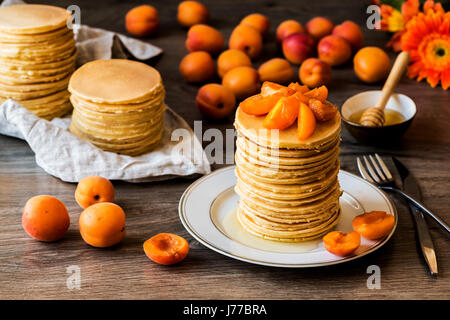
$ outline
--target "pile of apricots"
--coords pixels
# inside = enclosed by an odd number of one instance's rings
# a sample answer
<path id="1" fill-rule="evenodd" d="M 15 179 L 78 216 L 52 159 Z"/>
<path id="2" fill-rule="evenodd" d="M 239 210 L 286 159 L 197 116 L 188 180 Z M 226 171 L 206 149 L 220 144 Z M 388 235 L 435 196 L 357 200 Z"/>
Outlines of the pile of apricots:
<path id="1" fill-rule="evenodd" d="M 188 83 L 206 83 L 220 77 L 221 84 L 214 85 L 207 84 L 199 89 L 196 100 L 200 112 L 209 118 L 218 119 L 226 117 L 232 113 L 237 100 L 242 100 L 258 92 L 263 81 L 270 81 L 285 85 L 294 79 L 295 73 L 292 65 L 298 66 L 298 77 L 302 84 L 314 88 L 330 83 L 332 76 L 332 68 L 347 63 L 356 52 L 353 62 L 355 74 L 364 82 L 371 83 L 380 81 L 386 77 L 390 67 L 390 59 L 382 49 L 374 47 L 363 48 L 364 37 L 360 27 L 352 21 L 348 20 L 336 25 L 327 17 L 314 17 L 304 25 L 293 19 L 285 20 L 277 26 L 275 36 L 283 57 L 275 57 L 262 63 L 256 70 L 252 64 L 260 57 L 265 41 L 269 41 L 270 21 L 266 16 L 258 13 L 249 14 L 233 29 L 227 43 L 222 33 L 208 23 L 210 18 L 209 9 L 203 4 L 196 1 L 181 1 L 178 6 L 177 21 L 184 28 L 188 28 L 185 46 L 189 52 L 180 62 L 179 71 Z M 125 23 L 128 32 L 137 36 L 153 35 L 159 28 L 158 11 L 153 6 L 142 5 L 127 12 Z"/>
<path id="2" fill-rule="evenodd" d="M 395 220 L 394 216 L 383 211 L 372 211 L 356 216 L 351 223 L 354 231 L 346 233 L 339 231 L 334 231 L 330 232 L 323 237 L 324 248 L 331 253 L 340 256 L 347 256 L 352 254 L 359 248 L 361 241 L 361 237 L 371 240 L 375 240 L 383 238 L 391 232 L 395 225 Z"/>
<path id="3" fill-rule="evenodd" d="M 304 140 L 311 136 L 315 130 L 317 121 L 324 122 L 331 120 L 337 113 L 337 108 L 327 101 L 328 91 L 327 86 L 322 86 L 310 90 L 307 86 L 294 83 L 284 86 L 273 82 L 265 81 L 262 85 L 260 92 L 246 99 L 239 104 L 240 109 L 247 114 L 255 116 L 265 116 L 263 126 L 268 129 L 276 129 L 281 130 L 286 129 L 292 126 L 297 119 L 298 129 L 297 134 L 298 140 Z"/>
<path id="4" fill-rule="evenodd" d="M 84 209 L 79 216 L 79 229 L 82 239 L 88 244 L 94 247 L 104 248 L 113 246 L 122 241 L 126 232 L 125 223 L 126 215 L 121 207 L 113 203 L 115 194 L 113 185 L 109 180 L 98 176 L 84 177 L 78 184 L 75 193 L 75 198 L 78 204 Z M 47 242 L 57 241 L 63 238 L 70 225 L 70 219 L 68 211 L 63 202 L 53 196 L 45 195 L 40 195 L 31 198 L 26 202 L 22 216 L 22 226 L 29 236 L 37 240 Z M 186 256 L 189 250 L 189 246 L 186 240 L 176 235 L 168 233 L 163 233 L 155 235 L 143 244 L 145 254 L 152 260 L 159 264 L 170 265 L 182 261 Z"/>

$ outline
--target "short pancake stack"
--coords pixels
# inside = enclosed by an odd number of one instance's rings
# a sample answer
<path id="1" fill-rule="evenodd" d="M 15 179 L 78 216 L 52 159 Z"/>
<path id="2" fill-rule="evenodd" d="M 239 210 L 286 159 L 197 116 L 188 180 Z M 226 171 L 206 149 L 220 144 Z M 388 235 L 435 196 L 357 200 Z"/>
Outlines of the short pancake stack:
<path id="1" fill-rule="evenodd" d="M 56 7 L 44 5 L 15 5 L 0 8 L 0 103 L 9 98 L 16 100 L 36 115 L 46 119 L 50 119 L 64 115 L 72 110 L 67 89 L 70 76 L 75 68 L 76 50 L 73 32 L 66 25 L 71 16 L 67 10 Z"/>
<path id="2" fill-rule="evenodd" d="M 155 148 L 159 143 L 162 137 L 165 107 L 164 100 L 165 92 L 161 77 L 157 70 L 143 63 L 120 59 L 113 59 L 109 60 L 99 60 L 87 63 L 75 71 L 69 82 L 70 99 L 74 108 L 70 130 L 74 134 L 89 141 L 96 146 L 107 151 L 133 156 L 143 154 Z"/>
<path id="3" fill-rule="evenodd" d="M 241 225 L 252 234 L 269 240 L 285 242 L 297 242 L 315 239 L 325 234 L 337 224 L 340 216 L 339 198 L 341 193 L 337 177 L 339 170 L 340 117 L 338 113 L 333 120 L 317 124 L 314 135 L 303 141 L 298 140 L 296 126 L 283 130 L 268 130 L 262 127 L 263 117 L 257 117 L 246 114 L 239 108 L 236 113 L 235 126 L 238 132 L 236 155 L 235 153 L 237 182 L 235 189 L 240 197 L 237 217 Z"/>

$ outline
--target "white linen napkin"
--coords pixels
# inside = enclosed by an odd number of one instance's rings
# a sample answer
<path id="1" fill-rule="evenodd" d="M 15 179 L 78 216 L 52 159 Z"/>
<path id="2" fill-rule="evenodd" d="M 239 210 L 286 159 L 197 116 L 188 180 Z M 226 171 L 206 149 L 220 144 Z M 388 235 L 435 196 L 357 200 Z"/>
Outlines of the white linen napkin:
<path id="1" fill-rule="evenodd" d="M 104 151 L 94 146 L 90 143 L 72 134 L 67 130 L 71 121 L 70 117 L 64 118 L 57 118 L 49 121 L 38 118 L 14 100 L 9 99 L 0 105 L 0 134 L 11 136 L 26 140 L 35 154 L 37 164 L 48 173 L 66 182 L 77 182 L 85 176 L 97 175 L 114 180 L 124 180 L 134 182 L 144 182 L 168 179 L 178 176 L 188 176 L 194 174 L 206 174 L 211 171 L 210 165 L 199 141 L 187 123 L 168 106 L 165 114 L 164 133 L 160 147 L 152 152 L 136 157 L 132 157 Z M 74 28 L 76 42 L 79 53 L 77 60 L 78 65 L 97 59 L 123 58 L 130 54 L 138 59 L 145 60 L 162 53 L 161 49 L 141 41 L 112 32 L 82 25 Z M 1 6 L 24 3 L 16 0 L 5 0 Z"/>

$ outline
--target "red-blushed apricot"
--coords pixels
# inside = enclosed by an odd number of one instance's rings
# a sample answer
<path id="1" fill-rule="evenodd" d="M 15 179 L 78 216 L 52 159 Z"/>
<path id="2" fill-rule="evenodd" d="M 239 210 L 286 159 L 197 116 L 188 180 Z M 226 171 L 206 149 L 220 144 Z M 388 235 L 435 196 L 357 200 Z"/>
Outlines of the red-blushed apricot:
<path id="1" fill-rule="evenodd" d="M 190 27 L 196 24 L 204 24 L 208 22 L 209 16 L 209 12 L 205 5 L 196 1 L 183 1 L 179 3 L 177 13 L 177 19 L 180 25 L 184 27 Z"/>
<path id="2" fill-rule="evenodd" d="M 80 180 L 77 186 L 75 193 L 75 198 L 78 204 L 84 209 L 96 203 L 105 202 L 114 202 L 115 193 L 114 188 L 111 182 L 107 179 L 103 177 L 97 176 L 89 176 Z"/>
<path id="3" fill-rule="evenodd" d="M 276 33 L 277 43 L 282 43 L 284 39 L 288 37 L 289 35 L 297 33 L 305 33 L 305 30 L 301 23 L 295 20 L 285 20 L 287 21 L 283 21 L 277 28 Z"/>
<path id="4" fill-rule="evenodd" d="M 332 231 L 327 234 L 323 237 L 323 241 L 325 249 L 331 253 L 340 256 L 347 256 L 355 252 L 360 245 L 361 240 L 359 233 L 355 232 L 344 233 L 339 231 Z"/>
<path id="5" fill-rule="evenodd" d="M 144 251 L 148 258 L 157 263 L 163 265 L 170 265 L 178 263 L 185 259 L 189 251 L 189 245 L 187 241 L 183 238 L 174 234 L 168 233 L 160 233 L 145 241 L 143 245 Z"/>
<path id="6" fill-rule="evenodd" d="M 186 44 L 186 48 L 190 51 L 204 51 L 208 52 L 212 54 L 218 54 L 222 49 L 224 45 L 224 39 L 221 33 L 216 29 L 207 25 L 203 24 L 197 24 L 192 26 L 189 30 L 187 34 Z"/>
<path id="7" fill-rule="evenodd" d="M 125 25 L 128 32 L 133 35 L 141 37 L 148 36 L 154 34 L 158 30 L 159 26 L 159 22 L 158 11 L 153 6 L 147 5 L 142 5 L 132 9 L 126 14 L 125 21 Z"/>
<path id="8" fill-rule="evenodd" d="M 355 22 L 348 20 L 341 24 L 336 26 L 333 30 L 332 34 L 343 38 L 349 42 L 354 52 L 355 51 L 362 47 L 364 41 L 364 37 L 361 29 Z"/>
<path id="9" fill-rule="evenodd" d="M 229 48 L 243 51 L 252 59 L 256 58 L 261 54 L 263 42 L 261 33 L 253 27 L 248 25 L 240 24 L 233 30 L 230 36 L 229 41 Z"/>
<path id="10" fill-rule="evenodd" d="M 383 211 L 372 211 L 357 216 L 353 219 L 352 224 L 354 231 L 358 232 L 361 236 L 367 239 L 374 240 L 381 238 L 389 234 L 393 228 L 395 224 L 395 220 L 394 216 Z"/>
<path id="11" fill-rule="evenodd" d="M 338 66 L 343 64 L 347 62 L 351 58 L 352 50 L 350 45 L 347 40 L 337 36 L 333 35 L 329 35 L 321 39 L 318 45 L 318 55 L 320 59 L 326 62 L 331 66 Z"/>
<path id="12" fill-rule="evenodd" d="M 54 197 L 46 195 L 40 195 L 31 198 L 27 201 L 24 207 L 22 217 L 22 226 L 29 236 L 40 241 L 51 242 L 59 240 L 64 236 L 68 229 L 70 224 L 70 218 L 66 207 L 62 201 Z"/>
<path id="13" fill-rule="evenodd" d="M 79 218 L 79 227 L 80 233 L 84 241 L 88 244 L 95 247 L 109 247 L 118 243 L 122 240 L 126 233 L 125 226 L 125 214 L 121 207 L 113 203 L 107 202 L 103 202 L 92 205 L 85 209 L 81 214 Z"/>
<path id="14" fill-rule="evenodd" d="M 295 64 L 301 64 L 306 58 L 310 57 L 313 53 L 314 44 L 314 40 L 308 35 L 301 33 L 297 33 L 288 36 L 283 40 L 282 44 L 282 48 L 283 54 L 287 60 Z"/>
<path id="15" fill-rule="evenodd" d="M 324 17 L 315 17 L 308 21 L 306 25 L 307 32 L 311 35 L 314 39 L 319 40 L 325 36 L 326 36 L 332 33 L 334 26 L 333 22 L 330 20 Z"/>
<path id="16" fill-rule="evenodd" d="M 258 72 L 254 69 L 246 66 L 242 66 L 233 69 L 226 73 L 222 80 L 222 84 L 226 87 L 231 89 L 235 95 L 236 99 L 241 100 L 255 94 L 259 91 L 261 85 L 260 84 Z"/>
<path id="17" fill-rule="evenodd" d="M 299 69 L 299 77 L 302 83 L 306 85 L 311 88 L 314 88 L 322 85 L 326 85 L 330 82 L 331 78 L 331 67 L 325 62 L 319 59 L 315 58 L 308 58 L 302 63 Z"/>
<path id="18" fill-rule="evenodd" d="M 200 88 L 197 94 L 196 101 L 197 106 L 201 113 L 206 116 L 213 119 L 221 119 L 226 117 L 230 115 L 235 109 L 236 101 L 234 94 L 230 89 L 224 86 L 219 84 L 212 83 L 204 85 Z"/>
<path id="19" fill-rule="evenodd" d="M 217 62 L 218 73 L 221 78 L 229 71 L 237 67 L 244 66 L 252 67 L 252 63 L 250 59 L 245 52 L 240 50 L 234 49 L 229 49 L 222 52 L 219 56 Z"/>
<path id="20" fill-rule="evenodd" d="M 263 37 L 266 37 L 269 31 L 270 25 L 270 20 L 265 16 L 261 14 L 257 13 L 253 13 L 253 14 L 248 15 L 241 20 L 240 24 L 248 25 L 253 27 L 259 31 Z"/>
<path id="21" fill-rule="evenodd" d="M 188 54 L 184 57 L 180 63 L 179 70 L 182 75 L 186 81 L 193 83 L 200 83 L 209 80 L 215 76 L 216 72 L 216 68 L 213 59 L 209 53 L 205 51 L 196 51 Z"/>
<path id="22" fill-rule="evenodd" d="M 259 76 L 261 81 L 270 81 L 280 83 L 286 83 L 290 81 L 294 77 L 294 72 L 290 63 L 286 59 L 278 58 L 274 58 L 267 61 L 261 65 L 258 69 Z"/>

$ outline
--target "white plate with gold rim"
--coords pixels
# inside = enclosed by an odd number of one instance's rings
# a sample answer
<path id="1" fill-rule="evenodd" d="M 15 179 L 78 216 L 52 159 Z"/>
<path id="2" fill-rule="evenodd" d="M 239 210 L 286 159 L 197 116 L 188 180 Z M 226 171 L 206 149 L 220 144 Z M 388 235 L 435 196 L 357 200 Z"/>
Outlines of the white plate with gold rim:
<path id="1" fill-rule="evenodd" d="M 340 221 L 334 229 L 346 232 L 352 231 L 351 222 L 355 216 L 373 210 L 385 211 L 395 216 L 395 225 L 392 231 L 385 237 L 375 241 L 361 238 L 361 245 L 353 255 L 346 257 L 339 257 L 328 252 L 324 247 L 321 239 L 300 243 L 282 243 L 261 239 L 247 233 L 239 224 L 235 216 L 239 196 L 233 191 L 236 183 L 235 166 L 230 166 L 213 172 L 197 180 L 187 188 L 180 199 L 179 208 L 179 214 L 181 221 L 188 232 L 201 243 L 211 249 L 226 256 L 250 263 L 268 266 L 296 268 L 326 266 L 353 260 L 372 252 L 384 245 L 394 233 L 398 220 L 396 208 L 386 194 L 375 186 L 348 172 L 341 170 L 338 177 L 343 193 L 340 202 L 342 213 Z"/>

